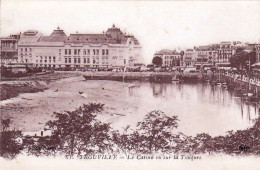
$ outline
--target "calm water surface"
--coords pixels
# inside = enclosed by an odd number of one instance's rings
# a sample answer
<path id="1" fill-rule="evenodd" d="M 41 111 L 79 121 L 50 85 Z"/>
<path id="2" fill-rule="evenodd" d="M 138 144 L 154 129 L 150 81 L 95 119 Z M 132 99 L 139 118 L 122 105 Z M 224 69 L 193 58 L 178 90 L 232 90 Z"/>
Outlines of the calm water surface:
<path id="1" fill-rule="evenodd" d="M 142 83 L 137 87 L 130 87 L 127 92 L 128 98 L 136 101 L 135 104 L 137 107 L 137 113 L 150 110 L 160 110 L 164 112 L 168 115 L 178 115 L 180 121 L 178 130 L 189 135 L 194 135 L 197 133 L 208 133 L 212 135 L 222 135 L 231 130 L 245 129 L 253 125 L 253 119 L 257 118 L 258 114 L 258 103 L 250 104 L 235 96 L 229 91 L 219 86 L 207 84 L 188 84 L 182 83 L 162 84 L 150 83 Z M 139 115 L 132 115 L 121 121 L 130 122 L 138 119 Z"/>

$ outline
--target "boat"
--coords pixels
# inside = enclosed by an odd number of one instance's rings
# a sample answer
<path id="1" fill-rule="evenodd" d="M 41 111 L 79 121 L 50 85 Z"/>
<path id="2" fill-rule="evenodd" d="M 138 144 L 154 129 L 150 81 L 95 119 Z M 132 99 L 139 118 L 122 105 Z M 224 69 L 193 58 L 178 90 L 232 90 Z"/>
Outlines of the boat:
<path id="1" fill-rule="evenodd" d="M 138 87 L 140 85 L 136 84 L 129 84 L 128 86 L 129 88 Z"/>
<path id="2" fill-rule="evenodd" d="M 221 82 L 217 82 L 217 85 L 220 86 L 223 84 Z"/>
<path id="3" fill-rule="evenodd" d="M 179 79 L 172 79 L 172 81 L 179 82 L 181 80 Z"/>
<path id="4" fill-rule="evenodd" d="M 179 82 L 180 80 L 180 75 L 175 74 L 172 78 L 172 82 L 173 81 Z"/>
<path id="5" fill-rule="evenodd" d="M 212 84 L 216 84 L 216 82 L 217 81 L 213 80 L 209 82 Z"/>
<path id="6" fill-rule="evenodd" d="M 258 102 L 260 99 L 260 98 L 255 95 L 251 97 L 250 100 L 252 102 Z"/>
<path id="7" fill-rule="evenodd" d="M 222 83 L 222 87 L 225 89 L 229 89 L 228 88 L 227 84 Z"/>
<path id="8" fill-rule="evenodd" d="M 234 96 L 238 97 L 242 97 L 243 95 L 242 96 L 243 92 L 242 94 L 242 89 L 240 88 L 235 88 L 234 91 Z"/>
<path id="9" fill-rule="evenodd" d="M 210 83 L 210 80 L 208 79 L 205 80 L 206 83 Z"/>

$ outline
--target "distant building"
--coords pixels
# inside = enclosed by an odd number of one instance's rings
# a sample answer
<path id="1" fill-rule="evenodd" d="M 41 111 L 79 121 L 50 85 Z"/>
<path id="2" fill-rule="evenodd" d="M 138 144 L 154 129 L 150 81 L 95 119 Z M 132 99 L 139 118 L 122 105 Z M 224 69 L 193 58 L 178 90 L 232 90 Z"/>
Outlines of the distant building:
<path id="1" fill-rule="evenodd" d="M 239 47 L 243 47 L 247 50 L 251 50 L 252 48 L 247 45 L 247 46 L 238 41 L 232 41 L 234 42 L 228 41 L 226 42 L 222 42 L 218 44 L 214 44 L 203 46 L 196 47 L 194 48 L 197 53 L 196 57 L 196 64 L 194 65 L 210 65 L 223 66 L 227 66 L 230 64 L 229 59 L 230 61 L 230 57 L 234 55 L 236 51 Z"/>
<path id="2" fill-rule="evenodd" d="M 193 49 L 187 49 L 184 53 L 183 61 L 183 65 L 186 66 L 194 66 L 196 61 L 197 55 L 197 51 L 196 51 Z"/>
<path id="3" fill-rule="evenodd" d="M 174 50 L 163 49 L 165 50 L 160 50 L 160 51 L 155 53 L 154 56 L 154 57 L 158 57 L 162 58 L 162 66 L 165 67 L 180 66 L 181 54 Z"/>
<path id="4" fill-rule="evenodd" d="M 229 60 L 231 56 L 233 56 L 236 52 L 237 48 L 242 47 L 243 47 L 243 44 L 241 42 L 237 41 L 232 41 L 234 42 L 228 41 L 226 42 L 222 42 L 219 44 L 219 48 L 217 50 L 218 52 L 217 65 L 227 65 L 229 64 Z"/>
<path id="5" fill-rule="evenodd" d="M 17 63 L 18 61 L 18 41 L 20 38 L 20 34 L 14 34 L 16 35 L 11 35 L 8 37 L 2 37 L 0 40 L 0 47 L 1 64 L 6 64 Z"/>
<path id="6" fill-rule="evenodd" d="M 18 44 L 18 61 L 21 63 L 32 63 L 36 67 L 52 68 L 71 67 L 79 67 L 102 68 L 131 66 L 141 61 L 141 50 L 142 48 L 139 42 L 134 36 L 125 34 L 118 28 L 114 25 L 105 32 L 101 34 L 80 34 L 78 33 L 67 36 L 62 29 L 58 28 L 52 32 L 51 36 L 44 36 L 36 30 L 31 30 L 24 32 Z"/>
<path id="7" fill-rule="evenodd" d="M 208 46 L 200 46 L 196 48 L 195 49 L 197 53 L 196 60 L 196 65 L 214 65 L 216 63 L 217 57 L 217 53 L 218 55 L 216 47 L 211 45 L 206 45 Z"/>
<path id="8" fill-rule="evenodd" d="M 255 46 L 256 50 L 256 63 L 259 63 L 260 61 L 260 44 L 258 44 Z"/>

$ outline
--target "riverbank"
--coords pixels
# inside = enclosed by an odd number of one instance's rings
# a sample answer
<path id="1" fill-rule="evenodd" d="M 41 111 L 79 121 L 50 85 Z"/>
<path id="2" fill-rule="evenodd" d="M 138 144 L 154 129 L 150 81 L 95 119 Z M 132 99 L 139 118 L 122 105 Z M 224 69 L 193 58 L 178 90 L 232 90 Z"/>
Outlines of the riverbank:
<path id="1" fill-rule="evenodd" d="M 49 83 L 54 82 L 61 79 L 78 76 L 83 76 L 87 80 L 103 80 L 126 81 L 143 81 L 162 82 L 160 83 L 167 82 L 171 82 L 177 80 L 183 80 L 188 82 L 192 82 L 200 80 L 200 77 L 198 73 L 184 73 L 181 77 L 175 73 L 165 72 L 124 72 L 126 73 L 120 72 L 90 72 L 68 71 L 60 71 L 52 73 L 44 74 L 33 74 L 29 76 L 25 77 L 13 78 L 1 78 L 0 89 L 1 94 L 0 101 L 16 97 L 20 94 L 25 93 L 31 93 L 40 92 L 49 88 L 48 85 Z"/>
<path id="2" fill-rule="evenodd" d="M 0 97 L 0 101 L 6 100 L 11 98 L 16 97 L 20 94 L 25 93 L 34 93 L 43 91 L 48 89 L 50 87 L 47 85 L 58 80 L 62 79 L 81 75 L 80 73 L 76 72 L 54 72 L 56 73 L 42 74 L 43 75 L 35 74 L 26 77 L 12 78 L 5 78 L 1 80 L 0 87 L 1 96 Z"/>
<path id="3" fill-rule="evenodd" d="M 6 100 L 11 98 L 16 97 L 20 94 L 25 93 L 34 93 L 43 91 L 47 89 L 46 84 L 42 81 L 33 81 L 35 82 L 29 81 L 21 81 L 17 82 L 9 82 L 4 84 L 0 84 L 0 101 Z"/>
<path id="4" fill-rule="evenodd" d="M 103 115 L 99 115 L 100 119 L 104 119 L 110 121 L 116 121 L 118 118 L 123 117 L 126 111 L 132 113 L 136 110 L 136 107 L 129 107 L 133 106 L 135 101 L 130 101 L 126 108 L 126 103 L 122 102 L 122 98 L 127 99 L 127 95 L 125 92 L 128 88 L 128 84 L 123 84 L 122 82 L 102 81 L 94 81 L 90 83 L 85 81 L 81 73 L 76 73 L 77 75 L 69 73 L 59 73 L 61 77 L 66 77 L 56 81 L 52 81 L 49 79 L 45 80 L 46 86 L 48 89 L 41 92 L 33 93 L 21 93 L 19 96 L 9 99 L 0 102 L 1 107 L 0 108 L 1 118 L 8 119 L 6 118 L 11 118 L 13 122 L 10 128 L 18 129 L 22 131 L 29 132 L 43 130 L 46 122 L 53 119 L 53 112 L 61 112 L 65 110 L 72 110 L 77 108 L 84 104 L 91 102 L 99 102 L 105 104 L 105 111 Z M 79 91 L 83 91 L 83 94 L 79 94 Z M 51 82 L 46 83 L 47 80 Z"/>
<path id="5" fill-rule="evenodd" d="M 154 82 L 167 83 L 178 80 L 191 81 L 197 81 L 201 79 L 200 74 L 198 73 L 185 73 L 181 74 L 177 72 L 86 72 L 84 76 L 85 79 L 88 80 L 104 80 L 123 81 L 147 81 Z"/>

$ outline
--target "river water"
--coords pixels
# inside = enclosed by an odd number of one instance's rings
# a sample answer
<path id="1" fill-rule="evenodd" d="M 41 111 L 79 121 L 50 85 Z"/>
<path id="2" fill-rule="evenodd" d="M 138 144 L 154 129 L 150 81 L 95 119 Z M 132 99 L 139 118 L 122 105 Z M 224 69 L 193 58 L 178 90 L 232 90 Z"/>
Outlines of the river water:
<path id="1" fill-rule="evenodd" d="M 160 110 L 169 116 L 178 114 L 179 124 L 177 131 L 182 132 L 187 135 L 194 135 L 198 133 L 208 133 L 214 136 L 223 135 L 230 130 L 240 130 L 245 129 L 253 125 L 253 119 L 258 118 L 258 104 L 249 104 L 234 96 L 231 92 L 226 90 L 221 87 L 200 83 L 194 84 L 180 83 L 176 82 L 165 84 L 142 82 L 131 82 L 131 83 L 111 81 L 85 81 L 83 77 L 79 76 L 60 80 L 49 84 L 49 89 L 43 92 L 22 94 L 15 98 L 1 102 L 1 117 L 13 117 L 13 123 L 12 128 L 19 129 L 25 131 L 38 131 L 43 129 L 46 122 L 51 119 L 54 119 L 53 112 L 56 111 L 73 110 L 85 103 L 92 102 L 97 102 L 105 104 L 105 108 L 103 113 L 98 115 L 99 120 L 111 123 L 112 128 L 121 130 L 128 125 L 135 126 L 137 122 L 141 121 L 148 112 L 154 110 Z M 83 94 L 78 93 L 83 90 Z"/>
<path id="2" fill-rule="evenodd" d="M 234 96 L 233 93 L 221 87 L 215 85 L 198 83 L 196 84 L 174 83 L 170 84 L 142 83 L 140 87 L 129 89 L 129 98 L 138 99 L 136 103 L 139 107 L 139 110 L 160 110 L 164 112 L 168 115 L 178 115 L 179 120 L 179 127 L 178 129 L 186 134 L 193 135 L 204 132 L 214 136 L 221 135 L 230 130 L 245 129 L 253 124 L 253 120 L 259 116 L 258 109 L 260 105 L 257 103 L 250 104 L 240 98 Z"/>

